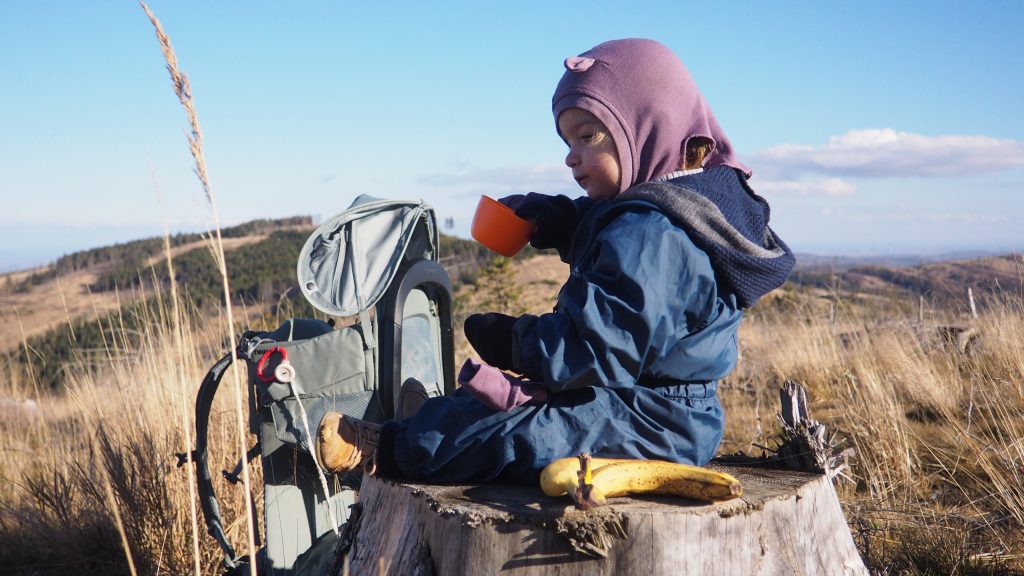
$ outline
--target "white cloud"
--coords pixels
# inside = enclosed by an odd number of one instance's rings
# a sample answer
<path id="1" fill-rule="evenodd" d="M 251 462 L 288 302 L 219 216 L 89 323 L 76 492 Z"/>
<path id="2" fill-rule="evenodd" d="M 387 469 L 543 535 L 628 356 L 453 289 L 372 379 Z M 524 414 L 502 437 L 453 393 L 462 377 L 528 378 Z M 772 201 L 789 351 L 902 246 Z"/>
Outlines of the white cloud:
<path id="1" fill-rule="evenodd" d="M 886 128 L 853 130 L 830 138 L 822 145 L 783 144 L 763 150 L 745 159 L 754 169 L 755 177 L 752 183 L 757 192 L 768 195 L 844 197 L 855 195 L 859 187 L 849 179 L 904 177 L 931 178 L 957 176 L 970 176 L 1024 167 L 1024 141 L 978 136 L 927 136 Z M 531 191 L 577 195 L 582 193 L 573 183 L 568 170 L 561 163 L 531 166 L 514 166 L 441 172 L 420 177 L 419 183 L 449 190 L 448 194 L 460 196 L 484 193 L 496 197 Z"/>
<path id="2" fill-rule="evenodd" d="M 967 176 L 985 172 L 994 172 L 1024 166 L 1024 142 L 983 136 L 943 136 L 931 137 L 886 128 L 876 129 L 852 130 L 842 135 L 830 137 L 823 146 L 785 144 L 770 148 L 754 155 L 751 162 L 754 166 L 763 165 L 771 174 L 793 179 L 803 173 L 812 173 L 851 177 L 924 177 Z"/>
<path id="3" fill-rule="evenodd" d="M 1021 214 L 965 212 L 933 212 L 899 209 L 897 210 L 873 211 L 864 211 L 849 213 L 848 218 L 851 222 L 866 223 L 873 223 L 886 222 L 900 224 L 907 224 L 912 223 L 932 225 L 936 224 L 943 225 L 989 225 L 1009 223 L 1024 220 Z"/>
<path id="4" fill-rule="evenodd" d="M 805 181 L 768 180 L 756 180 L 752 182 L 757 192 L 761 194 L 770 195 L 821 195 L 833 197 L 853 195 L 857 189 L 855 185 L 837 178 L 829 178 L 822 180 Z"/>
<path id="5" fill-rule="evenodd" d="M 978 213 L 928 213 L 923 216 L 924 220 L 938 224 L 955 223 L 982 224 L 1010 222 L 1016 218 L 1006 214 Z"/>

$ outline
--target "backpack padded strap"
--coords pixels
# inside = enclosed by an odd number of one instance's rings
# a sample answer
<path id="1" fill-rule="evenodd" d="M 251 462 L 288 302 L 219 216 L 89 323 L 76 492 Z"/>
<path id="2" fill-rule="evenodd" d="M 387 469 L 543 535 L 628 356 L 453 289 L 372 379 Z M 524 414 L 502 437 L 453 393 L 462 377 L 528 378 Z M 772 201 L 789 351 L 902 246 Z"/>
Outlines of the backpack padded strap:
<path id="1" fill-rule="evenodd" d="M 219 544 L 224 554 L 224 563 L 229 568 L 234 568 L 236 564 L 236 553 L 228 541 L 224 531 L 220 509 L 213 485 L 208 463 L 208 432 L 209 418 L 213 401 L 223 375 L 233 360 L 233 353 L 228 353 L 215 363 L 207 373 L 197 393 L 196 406 L 196 450 L 193 452 L 196 464 L 197 488 L 200 502 L 208 532 Z"/>

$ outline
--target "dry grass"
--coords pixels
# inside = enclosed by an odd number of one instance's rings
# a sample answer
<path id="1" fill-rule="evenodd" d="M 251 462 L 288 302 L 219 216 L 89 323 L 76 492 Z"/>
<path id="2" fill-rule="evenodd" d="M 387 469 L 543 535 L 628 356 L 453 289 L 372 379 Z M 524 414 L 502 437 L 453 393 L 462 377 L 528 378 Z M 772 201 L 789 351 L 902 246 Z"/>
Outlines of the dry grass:
<path id="1" fill-rule="evenodd" d="M 187 468 L 178 468 L 175 453 L 186 451 L 182 421 L 193 427 L 193 400 L 209 359 L 223 346 L 214 321 L 208 326 L 184 325 L 186 337 L 177 346 L 170 308 L 153 310 L 140 344 L 125 355 L 124 342 L 111 344 L 111 361 L 106 368 L 95 372 L 77 371 L 66 395 L 41 398 L 35 409 L 19 407 L 8 412 L 0 422 L 6 466 L 0 474 L 0 565 L 17 574 L 63 574 L 71 567 L 84 574 L 130 574 L 120 529 L 139 574 L 195 574 L 191 506 L 194 501 Z M 228 395 L 218 405 L 211 428 L 211 469 L 231 469 L 239 441 Z M 243 492 L 221 480 L 216 487 L 225 507 L 229 535 L 237 544 L 245 541 L 245 524 L 236 512 L 243 509 Z M 205 574 L 219 574 L 219 550 L 203 541 L 199 558 Z"/>
<path id="2" fill-rule="evenodd" d="M 812 416 L 838 430 L 859 453 L 838 488 L 854 534 L 870 566 L 880 574 L 942 573 L 981 574 L 1011 573 L 1024 550 L 1020 529 L 1024 518 L 1024 314 L 1014 302 L 986 309 L 977 321 L 981 335 L 965 353 L 945 343 L 934 328 L 922 328 L 909 320 L 864 304 L 842 307 L 835 321 L 814 295 L 784 294 L 751 313 L 741 331 L 742 358 L 736 371 L 721 384 L 721 396 L 728 415 L 728 430 L 721 452 L 756 452 L 776 430 L 777 386 L 786 378 L 799 380 L 809 389 Z M 221 318 L 185 324 L 180 337 L 174 330 L 172 297 L 150 313 L 140 348 L 124 349 L 128 341 L 110 343 L 110 363 L 103 371 L 78 373 L 65 397 L 43 398 L 36 409 L 20 405 L 3 406 L 4 456 L 8 463 L 0 479 L 0 566 L 25 567 L 22 573 L 57 574 L 74 564 L 84 574 L 129 573 L 118 530 L 120 523 L 139 574 L 194 573 L 189 476 L 172 454 L 184 451 L 183 421 L 192 428 L 192 400 L 205 369 L 225 346 Z M 232 467 L 239 441 L 230 394 L 223 394 L 211 428 L 212 470 Z M 242 490 L 219 482 L 230 538 L 237 546 L 246 540 Z M 200 535 L 200 561 L 204 575 L 218 573 L 219 552 L 210 538 Z M 558 288 L 535 274 L 543 263 L 525 263 L 535 288 Z M 554 282 L 561 279 L 562 266 L 550 265 Z M 945 323 L 965 322 L 952 311 Z M 114 518 L 108 486 L 121 521 Z"/>
<path id="3" fill-rule="evenodd" d="M 906 574 L 910 555 L 927 556 L 956 545 L 962 566 L 955 573 L 985 573 L 995 559 L 1018 561 L 1024 548 L 1021 530 L 1024 520 L 1024 320 L 1019 301 L 1008 301 L 992 306 L 975 321 L 949 310 L 938 320 L 923 324 L 866 306 L 843 307 L 835 322 L 815 306 L 812 296 L 806 295 L 755 311 L 741 329 L 742 360 L 736 372 L 722 384 L 721 395 L 729 418 L 724 450 L 757 453 L 774 429 L 778 385 L 786 378 L 800 381 L 809 389 L 812 415 L 836 428 L 858 452 L 849 472 L 853 481 L 840 483 L 839 492 L 868 561 L 875 570 Z M 972 324 L 980 335 L 963 351 L 943 337 L 941 326 Z M 1011 569 L 1010 564 L 998 564 L 1002 574 Z"/>
<path id="4" fill-rule="evenodd" d="M 190 406 L 196 391 L 181 385 L 190 379 L 199 382 L 199 342 L 211 342 L 228 351 L 236 337 L 217 208 L 204 157 L 202 135 L 187 76 L 181 71 L 170 41 L 156 16 L 140 2 L 156 33 L 175 92 L 188 118 L 187 138 L 196 173 L 212 215 L 213 229 L 208 246 L 223 280 L 224 322 L 210 322 L 196 330 L 184 318 L 173 284 L 170 303 L 143 309 L 153 317 L 143 319 L 149 328 L 131 338 L 122 330 L 122 339 L 104 343 L 109 366 L 100 372 L 84 365 L 73 372 L 66 397 L 48 402 L 28 417 L 28 427 L 4 421 L 4 436 L 28 448 L 11 454 L 15 455 L 4 473 L 13 475 L 7 484 L 18 487 L 0 499 L 0 554 L 3 566 L 33 574 L 66 572 L 69 566 L 88 573 L 177 574 L 200 572 L 211 551 L 198 549 L 195 493 L 189 473 L 173 475 L 174 452 L 183 451 L 191 471 Z M 230 371 L 235 385 L 234 426 L 221 427 L 219 437 L 240 456 L 246 452 L 246 424 L 242 400 L 242 379 L 236 364 Z M 248 514 L 241 514 L 241 524 L 255 575 L 255 528 Z M 232 502 L 231 509 L 246 510 L 253 482 L 248 467 L 243 467 L 241 502 Z M 35 396 L 42 403 L 30 369 L 31 395 L 21 382 L 7 384 L 11 397 Z M 63 287 L 58 292 L 67 320 L 73 319 Z M 200 339 L 199 335 L 218 326 L 227 334 Z M 18 317 L 19 342 L 26 342 L 25 326 Z M 170 244 L 165 241 L 166 257 L 171 264 Z M 228 526 L 228 532 L 237 534 L 238 526 Z"/>

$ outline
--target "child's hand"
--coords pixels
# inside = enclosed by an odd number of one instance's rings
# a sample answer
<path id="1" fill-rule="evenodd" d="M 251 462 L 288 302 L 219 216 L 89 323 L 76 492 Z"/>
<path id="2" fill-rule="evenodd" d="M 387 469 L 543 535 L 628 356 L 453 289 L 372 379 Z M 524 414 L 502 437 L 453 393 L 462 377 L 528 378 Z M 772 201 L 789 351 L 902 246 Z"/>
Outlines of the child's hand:
<path id="1" fill-rule="evenodd" d="M 577 209 L 572 200 L 563 195 L 551 196 L 532 192 L 526 195 L 514 195 L 502 198 L 500 202 L 515 210 L 518 217 L 535 222 L 536 227 L 529 241 L 535 249 L 556 249 L 561 254 L 567 250 L 578 221 Z"/>
<path id="2" fill-rule="evenodd" d="M 516 211 L 526 196 L 521 194 L 515 194 L 498 199 L 498 202 L 506 206 L 514 211 Z"/>
<path id="3" fill-rule="evenodd" d="M 464 332 L 467 339 L 480 356 L 483 361 L 494 367 L 507 370 L 514 370 L 512 349 L 513 345 L 513 327 L 517 319 L 508 315 L 497 313 L 487 313 L 485 314 L 474 314 L 467 317 L 464 323 Z"/>

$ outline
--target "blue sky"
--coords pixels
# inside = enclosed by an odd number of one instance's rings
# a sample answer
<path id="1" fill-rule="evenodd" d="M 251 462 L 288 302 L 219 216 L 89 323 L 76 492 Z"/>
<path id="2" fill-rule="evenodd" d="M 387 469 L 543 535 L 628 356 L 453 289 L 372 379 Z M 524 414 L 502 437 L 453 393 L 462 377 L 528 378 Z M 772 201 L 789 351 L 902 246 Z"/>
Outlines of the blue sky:
<path id="1" fill-rule="evenodd" d="M 152 0 L 150 6 L 161 21 L 192 84 L 218 213 L 224 226 L 256 218 L 309 214 L 325 218 L 344 209 L 357 194 L 424 199 L 457 224 L 450 232 L 466 237 L 477 196 L 533 191 L 577 195 L 550 114 L 550 95 L 563 70 L 562 61 L 606 39 L 640 36 L 660 40 L 684 60 L 735 147 L 755 173 L 751 184 L 771 202 L 773 228 L 799 252 L 838 253 L 931 252 L 963 249 L 1024 250 L 1024 98 L 1024 3 L 1015 1 L 967 2 L 548 2 L 484 3 L 204 2 Z M 73 250 L 159 234 L 165 221 L 172 230 L 205 230 L 212 221 L 185 142 L 186 119 L 174 96 L 152 28 L 138 4 L 130 1 L 10 1 L 0 3 L 0 189 L 0 271 L 38 264 Z"/>

